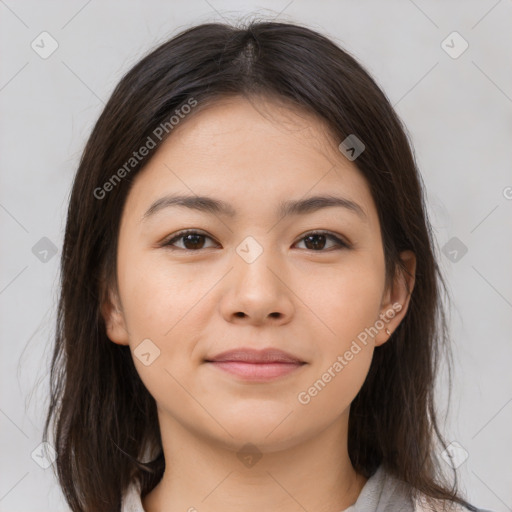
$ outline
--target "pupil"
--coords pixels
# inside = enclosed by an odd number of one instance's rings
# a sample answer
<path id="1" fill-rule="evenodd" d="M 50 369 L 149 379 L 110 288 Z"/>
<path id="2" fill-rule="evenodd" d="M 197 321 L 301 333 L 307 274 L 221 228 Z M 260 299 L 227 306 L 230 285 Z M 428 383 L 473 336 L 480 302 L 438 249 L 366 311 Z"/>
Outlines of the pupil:
<path id="1" fill-rule="evenodd" d="M 201 243 L 197 240 L 204 236 L 203 235 L 193 234 L 189 234 L 184 236 L 185 241 L 184 243 L 187 248 L 190 249 L 195 249 L 200 248 L 202 247 L 197 247 L 197 245 L 201 246 Z M 192 246 L 194 247 L 188 247 L 188 245 L 190 244 L 186 243 L 191 241 L 192 238 Z"/>
<path id="2" fill-rule="evenodd" d="M 308 240 L 317 239 L 315 238 L 321 237 L 323 241 L 324 242 L 319 244 L 317 243 L 313 243 L 313 249 L 317 249 L 321 249 L 325 247 L 325 242 L 326 236 L 324 235 L 319 234 L 315 235 L 310 235 L 307 237 L 306 238 L 306 247 L 308 243 Z M 308 249 L 312 249 L 311 247 L 308 247 Z"/>

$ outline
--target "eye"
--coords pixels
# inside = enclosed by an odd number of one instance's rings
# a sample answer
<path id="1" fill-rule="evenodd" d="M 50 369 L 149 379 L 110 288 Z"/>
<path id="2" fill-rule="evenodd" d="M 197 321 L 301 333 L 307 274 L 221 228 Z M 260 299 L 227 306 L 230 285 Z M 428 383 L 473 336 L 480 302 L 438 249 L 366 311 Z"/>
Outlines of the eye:
<path id="1" fill-rule="evenodd" d="M 200 232 L 193 230 L 180 231 L 176 236 L 163 243 L 163 246 L 168 247 L 172 249 L 176 248 L 186 250 L 196 251 L 204 248 L 204 238 L 212 240 L 212 238 Z M 183 240 L 184 247 L 175 247 L 175 241 Z"/>
<path id="2" fill-rule="evenodd" d="M 334 249 L 339 248 L 349 248 L 349 244 L 345 242 L 333 234 L 329 232 L 323 231 L 314 231 L 316 232 L 311 232 L 302 237 L 299 241 L 306 240 L 305 244 L 310 246 L 305 249 L 311 250 L 315 252 L 329 252 L 327 251 L 323 251 L 326 245 L 326 240 L 331 239 L 329 240 L 334 241 Z"/>
<path id="3" fill-rule="evenodd" d="M 205 234 L 195 230 L 186 230 L 178 233 L 173 237 L 161 245 L 172 249 L 177 249 L 193 251 L 197 251 L 206 248 L 204 243 L 205 239 L 214 240 Z M 332 233 L 324 231 L 314 231 L 307 234 L 300 239 L 300 242 L 305 241 L 306 249 L 316 252 L 328 252 L 325 249 L 327 241 L 331 240 L 335 246 L 327 249 L 331 250 L 338 248 L 350 248 L 350 245 Z M 182 241 L 183 247 L 176 246 L 177 241 Z"/>

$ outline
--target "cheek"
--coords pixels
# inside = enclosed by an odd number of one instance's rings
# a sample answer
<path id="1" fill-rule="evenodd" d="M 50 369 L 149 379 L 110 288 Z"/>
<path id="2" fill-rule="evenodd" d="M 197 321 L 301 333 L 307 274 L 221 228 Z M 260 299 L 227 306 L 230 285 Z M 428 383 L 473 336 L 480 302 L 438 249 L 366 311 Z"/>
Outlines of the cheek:
<path id="1" fill-rule="evenodd" d="M 182 271 L 179 265 L 173 265 L 160 258 L 152 258 L 142 252 L 124 253 L 119 262 L 119 287 L 122 298 L 126 324 L 129 334 L 129 341 L 136 369 L 145 386 L 158 403 L 166 403 L 171 395 L 186 408 L 187 401 L 178 382 L 186 382 L 186 372 L 189 368 L 195 337 L 194 329 L 200 329 L 195 307 L 207 291 L 208 284 Z M 142 354 L 151 354 L 145 360 Z"/>
<path id="2" fill-rule="evenodd" d="M 336 416 L 348 407 L 364 384 L 373 356 L 374 346 L 372 339 L 365 330 L 374 324 L 378 318 L 383 282 L 379 266 L 362 265 L 348 265 L 336 273 L 332 273 L 323 287 L 312 287 L 309 291 L 309 304 L 311 309 L 315 311 L 322 321 L 317 321 L 319 331 L 326 334 L 317 338 L 317 361 L 311 369 L 311 377 L 301 389 L 296 398 L 300 407 L 304 407 L 310 416 L 315 416 L 315 410 L 320 415 Z"/>
<path id="3" fill-rule="evenodd" d="M 208 281 L 188 272 L 184 272 L 180 265 L 171 264 L 163 258 L 151 258 L 146 253 L 125 254 L 125 258 L 119 262 L 119 283 L 126 319 L 131 337 L 136 338 L 142 336 L 164 340 L 171 337 L 173 333 L 187 315 L 211 286 Z"/>
<path id="4" fill-rule="evenodd" d="M 351 260 L 347 260 L 345 264 L 336 269 L 331 268 L 326 271 L 324 275 L 318 273 L 314 278 L 304 281 L 303 288 L 304 303 L 314 313 L 316 323 L 323 334 L 320 338 L 326 340 L 327 347 L 323 347 L 327 353 L 332 352 L 329 347 L 340 351 L 367 328 L 373 325 L 378 318 L 384 285 L 384 270 L 382 265 L 370 258 L 355 256 Z"/>
<path id="5" fill-rule="evenodd" d="M 320 368 L 314 378 L 297 393 L 296 400 L 297 406 L 303 414 L 304 421 L 308 422 L 313 418 L 323 418 L 328 421 L 346 411 L 364 384 L 373 357 L 373 348 L 369 345 L 360 345 L 338 354 L 329 363 Z"/>
<path id="6" fill-rule="evenodd" d="M 364 383 L 373 357 L 374 345 L 367 330 L 378 321 L 384 283 L 384 266 L 379 259 L 371 256 L 358 255 L 348 259 L 335 271 L 329 269 L 324 276 L 317 273 L 316 279 L 304 281 L 302 293 L 309 298 L 305 302 L 314 313 L 318 333 L 316 340 L 317 362 L 312 368 L 311 378 L 305 384 L 297 395 L 297 402 L 314 416 L 316 409 L 320 415 L 329 410 L 329 416 L 339 414 L 346 409 L 353 400 Z"/>
<path id="7" fill-rule="evenodd" d="M 153 257 L 144 252 L 124 253 L 124 260 L 119 262 L 119 285 L 124 307 L 126 325 L 129 333 L 129 341 L 134 357 L 134 363 L 141 378 L 151 394 L 155 396 L 161 389 L 181 391 L 173 376 L 180 382 L 185 382 L 193 360 L 199 363 L 197 345 L 197 341 L 206 331 L 212 311 L 204 308 L 212 306 L 208 299 L 208 293 L 219 279 L 218 273 L 206 268 L 202 271 L 187 269 L 185 265 L 170 263 L 163 253 Z M 144 342 L 157 356 L 148 367 L 138 357 L 138 353 L 142 351 L 142 342 L 149 339 L 152 343 Z"/>

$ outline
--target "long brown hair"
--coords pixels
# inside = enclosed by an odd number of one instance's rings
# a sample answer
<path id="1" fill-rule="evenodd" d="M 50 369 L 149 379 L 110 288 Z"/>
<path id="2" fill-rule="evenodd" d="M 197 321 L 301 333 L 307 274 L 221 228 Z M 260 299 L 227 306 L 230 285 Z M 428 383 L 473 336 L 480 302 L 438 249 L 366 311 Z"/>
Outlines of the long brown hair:
<path id="1" fill-rule="evenodd" d="M 125 199 L 135 176 L 152 157 L 131 162 L 132 153 L 153 140 L 153 153 L 172 132 L 170 117 L 193 98 L 197 105 L 191 115 L 225 95 L 259 95 L 277 97 L 324 120 L 338 142 L 355 133 L 367 146 L 354 163 L 366 179 L 379 213 L 388 279 L 402 266 L 398 253 L 411 249 L 416 255 L 416 279 L 407 314 L 388 342 L 376 348 L 366 381 L 351 405 L 348 439 L 349 456 L 356 471 L 369 478 L 380 464 L 426 496 L 471 506 L 458 493 L 456 484 L 450 485 L 437 454 L 447 446 L 439 430 L 434 401 L 435 375 L 444 355 L 450 369 L 451 360 L 442 295 L 447 290 L 434 256 L 434 241 L 427 216 L 421 181 L 406 131 L 383 92 L 367 72 L 351 55 L 320 33 L 296 24 L 252 21 L 245 28 L 210 22 L 185 30 L 147 55 L 121 79 L 101 114 L 86 145 L 72 186 L 61 263 L 61 286 L 55 343 L 51 366 L 51 397 L 42 438 L 54 445 L 58 456 L 55 465 L 60 485 L 72 511 L 98 512 L 120 510 L 121 495 L 134 478 L 139 478 L 143 497 L 158 484 L 165 467 L 155 401 L 138 377 L 129 348 L 109 341 L 100 307 L 110 284 L 117 289 L 116 258 L 118 232 Z M 50 428 L 55 440 L 48 439 Z"/>

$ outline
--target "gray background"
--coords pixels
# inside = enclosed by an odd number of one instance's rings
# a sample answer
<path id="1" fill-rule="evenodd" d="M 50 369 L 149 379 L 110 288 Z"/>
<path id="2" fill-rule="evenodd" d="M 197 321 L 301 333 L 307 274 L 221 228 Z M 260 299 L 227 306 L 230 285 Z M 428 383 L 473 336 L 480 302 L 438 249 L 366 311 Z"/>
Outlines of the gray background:
<path id="1" fill-rule="evenodd" d="M 440 261 L 454 298 L 451 319 L 455 360 L 454 389 L 445 428 L 447 440 L 459 442 L 457 475 L 473 504 L 501 512 L 512 510 L 512 428 L 511 344 L 512 314 L 511 229 L 512 225 L 511 120 L 512 86 L 512 1 L 494 0 L 439 2 L 423 0 L 379 1 L 321 1 L 287 0 L 260 2 L 218 0 L 156 1 L 28 1 L 0 0 L 0 99 L 1 125 L 0 224 L 2 231 L 0 279 L 0 455 L 0 511 L 63 511 L 67 509 L 50 468 L 45 469 L 32 460 L 42 460 L 39 447 L 47 398 L 47 380 L 58 287 L 58 267 L 70 184 L 86 139 L 107 98 L 120 77 L 151 48 L 190 25 L 206 21 L 260 18 L 299 22 L 330 36 L 359 59 L 381 85 L 407 126 L 426 187 L 430 216 L 437 241 Z M 470 44 L 462 55 L 452 58 L 441 44 L 455 30 Z M 42 31 L 47 31 L 58 42 L 58 49 L 45 60 L 31 48 L 32 41 L 49 49 L 49 40 L 41 44 Z M 444 421 L 447 399 L 445 379 L 439 380 L 439 411 Z M 458 54 L 461 43 L 452 37 L 446 41 Z"/>

